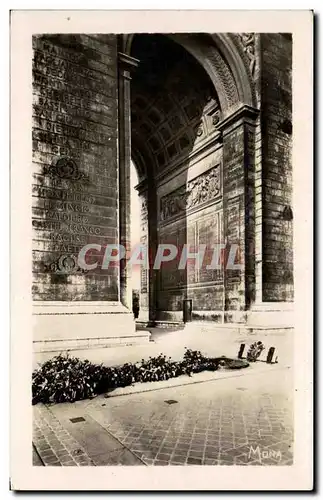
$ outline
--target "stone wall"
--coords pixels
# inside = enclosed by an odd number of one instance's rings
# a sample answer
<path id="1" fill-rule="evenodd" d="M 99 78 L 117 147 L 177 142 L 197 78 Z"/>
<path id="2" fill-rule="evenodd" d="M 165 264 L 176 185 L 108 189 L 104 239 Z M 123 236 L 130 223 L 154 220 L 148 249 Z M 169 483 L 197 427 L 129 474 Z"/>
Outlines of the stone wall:
<path id="1" fill-rule="evenodd" d="M 102 252 L 92 251 L 86 260 L 90 263 L 101 259 L 105 244 L 127 242 L 130 223 L 128 169 L 131 153 L 139 166 L 139 191 L 142 204 L 140 241 L 149 245 L 151 258 L 159 242 L 176 244 L 180 255 L 184 244 L 194 251 L 199 245 L 238 244 L 241 270 L 221 270 L 197 269 L 192 261 L 182 270 L 178 270 L 178 260 L 164 265 L 161 270 L 142 270 L 141 315 L 144 321 L 183 320 L 183 300 L 192 299 L 193 319 L 209 319 L 221 322 L 244 322 L 255 305 L 271 302 L 280 303 L 293 299 L 292 230 L 292 139 L 291 38 L 284 34 L 240 34 L 241 44 L 235 46 L 248 70 L 255 104 L 242 101 L 227 114 L 223 114 L 214 86 L 200 64 L 180 46 L 161 36 L 154 37 L 154 44 L 144 35 L 132 57 L 117 52 L 117 35 L 42 35 L 33 37 L 33 277 L 33 297 L 39 311 L 51 302 L 58 308 L 73 301 L 73 321 L 78 313 L 75 308 L 77 304 L 89 311 L 88 325 L 101 317 L 105 344 L 108 334 L 105 314 L 111 314 L 112 305 L 121 302 L 114 311 L 119 321 L 120 314 L 131 315 L 127 300 L 129 275 L 117 266 L 104 270 L 85 271 L 79 268 L 76 257 L 86 243 L 96 243 L 103 247 Z M 70 335 L 71 330 L 63 307 L 59 325 L 48 337 L 53 339 Z M 120 334 L 128 333 L 132 327 L 128 317 Z M 53 323 L 52 311 L 45 317 L 49 325 Z M 87 326 L 82 334 L 85 340 L 90 333 Z M 39 338 L 45 328 L 39 326 Z M 78 329 L 73 329 L 74 335 L 80 335 Z"/>
<path id="2" fill-rule="evenodd" d="M 222 276 L 201 276 L 190 264 L 185 272 L 177 270 L 175 261 L 169 264 L 156 275 L 151 285 L 157 290 L 155 307 L 158 315 L 162 315 L 164 319 L 181 319 L 183 299 L 193 299 L 193 315 L 214 318 L 221 314 L 225 322 L 245 322 L 255 307 L 262 303 L 291 301 L 293 297 L 292 236 L 292 179 L 291 175 L 292 117 L 292 91 L 291 87 L 292 41 L 288 35 L 242 33 L 236 39 L 241 41 L 239 50 L 244 63 L 248 69 L 255 100 L 253 106 L 243 105 L 232 110 L 232 115 L 223 116 L 216 96 L 212 106 L 202 101 L 198 113 L 190 115 L 189 108 L 184 106 L 181 121 L 172 129 L 173 120 L 162 118 L 158 126 L 159 146 L 155 140 L 147 164 L 154 172 L 156 178 L 158 243 L 175 243 L 181 250 L 182 244 L 196 245 L 204 241 L 210 244 L 216 242 L 239 245 L 239 263 L 243 265 L 241 270 L 226 269 Z M 190 179 L 203 184 L 202 168 L 196 167 L 200 160 L 194 159 L 194 169 L 191 160 L 197 156 L 198 144 L 216 131 L 219 135 L 212 138 L 221 145 L 221 195 L 219 199 L 215 196 L 209 207 L 202 204 L 192 208 Z M 194 131 L 191 135 L 194 140 L 182 162 L 171 156 L 169 146 L 162 148 L 165 123 L 170 132 L 167 141 L 175 140 L 185 122 Z M 175 72 L 162 89 L 167 89 L 167 99 L 165 103 L 170 99 L 180 104 L 190 100 L 190 92 L 185 78 L 177 79 Z M 141 90 L 138 103 L 134 98 L 134 127 L 137 134 L 135 144 L 143 121 L 149 118 L 149 108 L 141 102 L 143 94 Z M 154 104 L 156 110 L 159 105 L 159 113 L 163 107 L 160 97 Z M 205 145 L 204 150 L 205 158 L 212 153 Z M 144 133 L 152 134 L 151 125 Z M 177 142 L 174 150 L 180 152 Z M 199 99 L 195 97 L 193 101 L 199 104 Z M 181 68 L 182 76 L 186 72 Z M 212 219 L 207 219 L 210 212 Z M 163 162 L 158 161 L 162 155 Z"/>
<path id="3" fill-rule="evenodd" d="M 292 211 L 292 41 L 291 36 L 284 34 L 261 34 L 262 74 L 261 101 L 262 148 L 263 216 L 263 246 L 262 301 L 267 302 L 293 301 L 293 244 Z"/>
<path id="4" fill-rule="evenodd" d="M 193 319 L 209 317 L 214 313 L 219 321 L 223 307 L 223 271 L 205 268 L 211 262 L 213 254 L 209 251 L 215 245 L 223 242 L 222 171 L 222 147 L 220 142 L 215 142 L 200 156 L 193 157 L 186 169 L 163 181 L 157 189 L 158 207 L 158 241 L 162 244 L 174 244 L 178 250 L 178 257 L 172 261 L 164 263 L 157 277 L 158 296 L 157 303 L 158 317 L 163 320 L 183 320 L 183 300 L 192 299 Z M 204 257 L 203 265 L 199 268 L 195 264 L 195 259 L 189 259 L 185 269 L 178 269 L 180 258 L 185 244 L 190 252 L 195 253 L 199 246 L 205 244 L 207 250 Z"/>
<path id="5" fill-rule="evenodd" d="M 88 243 L 106 244 L 118 242 L 118 200 L 116 193 L 118 189 L 117 58 L 116 35 L 43 35 L 33 37 L 33 225 L 34 232 L 33 247 L 33 298 L 37 301 L 85 301 L 118 300 L 118 267 L 106 270 L 83 271 L 78 267 L 77 256 L 81 247 Z"/>

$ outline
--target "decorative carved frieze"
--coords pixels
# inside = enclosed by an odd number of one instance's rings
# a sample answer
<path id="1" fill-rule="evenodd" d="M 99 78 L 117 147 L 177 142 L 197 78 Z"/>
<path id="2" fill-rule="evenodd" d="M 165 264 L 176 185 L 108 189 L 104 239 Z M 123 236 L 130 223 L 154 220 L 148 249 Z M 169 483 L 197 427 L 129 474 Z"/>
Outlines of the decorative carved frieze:
<path id="1" fill-rule="evenodd" d="M 216 126 L 219 122 L 221 118 L 221 114 L 219 110 L 213 114 L 212 117 L 212 122 L 213 126 L 215 126 L 216 128 Z"/>
<path id="2" fill-rule="evenodd" d="M 143 215 L 147 214 L 148 210 L 147 205 L 147 200 L 146 196 L 144 197 L 145 196 L 140 196 L 140 202 L 141 206 L 140 211 L 141 209 L 141 214 Z"/>
<path id="3" fill-rule="evenodd" d="M 223 99 L 225 99 L 227 108 L 235 104 L 239 101 L 238 91 L 230 69 L 225 60 L 220 54 L 214 47 L 207 47 L 206 52 L 208 58 L 216 70 L 219 78 L 218 85 L 219 87 L 218 92 L 222 92 L 222 107 L 223 105 Z"/>
<path id="4" fill-rule="evenodd" d="M 140 219 L 141 231 L 141 235 L 146 235 L 148 232 L 148 212 L 147 197 L 145 196 L 140 196 L 140 205 L 141 203 L 140 210 Z"/>
<path id="5" fill-rule="evenodd" d="M 77 257 L 73 255 L 65 254 L 60 256 L 57 260 L 49 264 L 44 264 L 44 271 L 53 273 L 58 274 L 83 274 L 88 271 L 79 267 Z"/>
<path id="6" fill-rule="evenodd" d="M 89 181 L 86 175 L 80 171 L 76 163 L 73 159 L 66 156 L 63 156 L 55 159 L 51 166 L 45 166 L 43 170 L 43 175 L 48 175 L 53 178 L 67 179 L 74 181 Z"/>
<path id="7" fill-rule="evenodd" d="M 249 67 L 252 77 L 254 77 L 255 71 L 256 62 L 255 47 L 255 33 L 240 33 L 239 36 L 241 42 L 243 46 L 243 49 L 249 61 Z"/>
<path id="8" fill-rule="evenodd" d="M 238 90 L 229 66 L 218 49 L 213 45 L 206 43 L 201 44 L 199 37 L 199 35 L 191 34 L 181 34 L 179 35 L 174 35 L 173 37 L 175 41 L 179 41 L 187 50 L 201 57 L 201 59 L 207 60 L 212 69 L 217 76 L 217 91 L 220 101 L 222 109 L 224 110 L 231 107 L 239 101 L 239 97 Z"/>
<path id="9" fill-rule="evenodd" d="M 160 215 L 162 222 L 185 211 L 212 200 L 220 195 L 221 190 L 220 169 L 220 165 L 217 165 L 179 188 L 161 198 L 160 203 Z"/>

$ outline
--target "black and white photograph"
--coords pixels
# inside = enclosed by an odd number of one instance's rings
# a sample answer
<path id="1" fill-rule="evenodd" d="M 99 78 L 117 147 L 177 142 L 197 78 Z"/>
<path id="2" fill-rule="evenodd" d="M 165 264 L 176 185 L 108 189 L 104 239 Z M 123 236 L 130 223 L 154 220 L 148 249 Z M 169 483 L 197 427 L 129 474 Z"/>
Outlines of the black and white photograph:
<path id="1" fill-rule="evenodd" d="M 30 45 L 24 61 L 30 73 L 26 114 L 31 125 L 24 134 L 32 157 L 24 159 L 28 196 L 17 209 L 29 212 L 14 232 L 29 231 L 26 288 L 31 303 L 29 353 L 28 404 L 32 426 L 28 431 L 30 466 L 36 476 L 63 468 L 65 479 L 78 466 L 80 476 L 98 467 L 149 475 L 149 471 L 194 474 L 198 470 L 230 475 L 273 473 L 279 487 L 298 464 L 295 448 L 295 434 L 301 412 L 311 415 L 310 399 L 301 407 L 298 399 L 306 390 L 298 388 L 301 346 L 312 342 L 311 330 L 301 332 L 303 336 L 296 345 L 299 329 L 295 314 L 297 290 L 296 270 L 301 271 L 295 248 L 295 233 L 304 213 L 298 209 L 300 176 L 294 172 L 295 125 L 298 101 L 295 97 L 295 58 L 299 48 L 296 30 L 267 27 L 247 31 L 243 22 L 240 30 L 201 29 L 175 29 L 116 30 L 87 30 L 87 12 L 83 12 L 82 31 L 72 27 L 73 13 L 60 11 L 62 31 L 38 27 L 28 34 Z M 304 489 L 311 488 L 311 417 L 302 424 L 309 450 L 304 449 Z M 311 12 L 302 11 L 308 44 L 311 37 Z M 311 362 L 304 349 L 304 383 L 310 383 Z M 11 171 L 12 190 L 19 174 L 20 164 Z M 310 131 L 304 128 L 304 151 L 311 142 Z M 216 491 L 218 479 L 206 486 Z M 311 174 L 310 160 L 302 166 Z"/>

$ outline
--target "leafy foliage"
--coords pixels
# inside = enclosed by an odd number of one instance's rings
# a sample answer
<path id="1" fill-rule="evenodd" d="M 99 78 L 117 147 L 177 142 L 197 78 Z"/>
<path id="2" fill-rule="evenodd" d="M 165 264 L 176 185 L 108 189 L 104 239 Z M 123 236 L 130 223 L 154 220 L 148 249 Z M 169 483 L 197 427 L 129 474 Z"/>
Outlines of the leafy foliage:
<path id="1" fill-rule="evenodd" d="M 94 364 L 87 360 L 82 360 L 68 355 L 59 355 L 46 362 L 38 369 L 33 372 L 32 379 L 32 401 L 34 405 L 39 402 L 46 403 L 53 403 L 70 402 L 90 398 L 118 387 L 124 387 L 139 382 L 149 382 L 169 379 L 185 374 L 190 376 L 194 373 L 205 371 L 214 371 L 223 366 L 231 369 L 245 367 L 249 365 L 246 361 L 234 360 L 225 357 L 215 358 L 207 358 L 199 351 L 186 349 L 182 361 L 175 361 L 161 353 L 159 355 L 137 363 L 126 363 L 122 366 L 110 367 Z"/>

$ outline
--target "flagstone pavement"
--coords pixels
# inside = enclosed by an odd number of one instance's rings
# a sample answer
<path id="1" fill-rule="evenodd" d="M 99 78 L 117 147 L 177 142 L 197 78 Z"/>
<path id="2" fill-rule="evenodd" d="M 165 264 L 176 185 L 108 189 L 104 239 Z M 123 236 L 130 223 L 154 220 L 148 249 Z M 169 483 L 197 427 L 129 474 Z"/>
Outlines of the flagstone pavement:
<path id="1" fill-rule="evenodd" d="M 152 465 L 156 466 L 181 465 L 291 465 L 293 461 L 293 449 L 292 372 L 291 368 L 273 365 L 270 370 L 256 375 L 247 369 L 243 375 L 189 385 L 115 397 L 99 396 L 92 400 L 46 406 L 34 405 L 34 420 L 33 443 L 44 466 L 57 466 Z M 33 465 L 40 465 L 37 457 Z"/>

